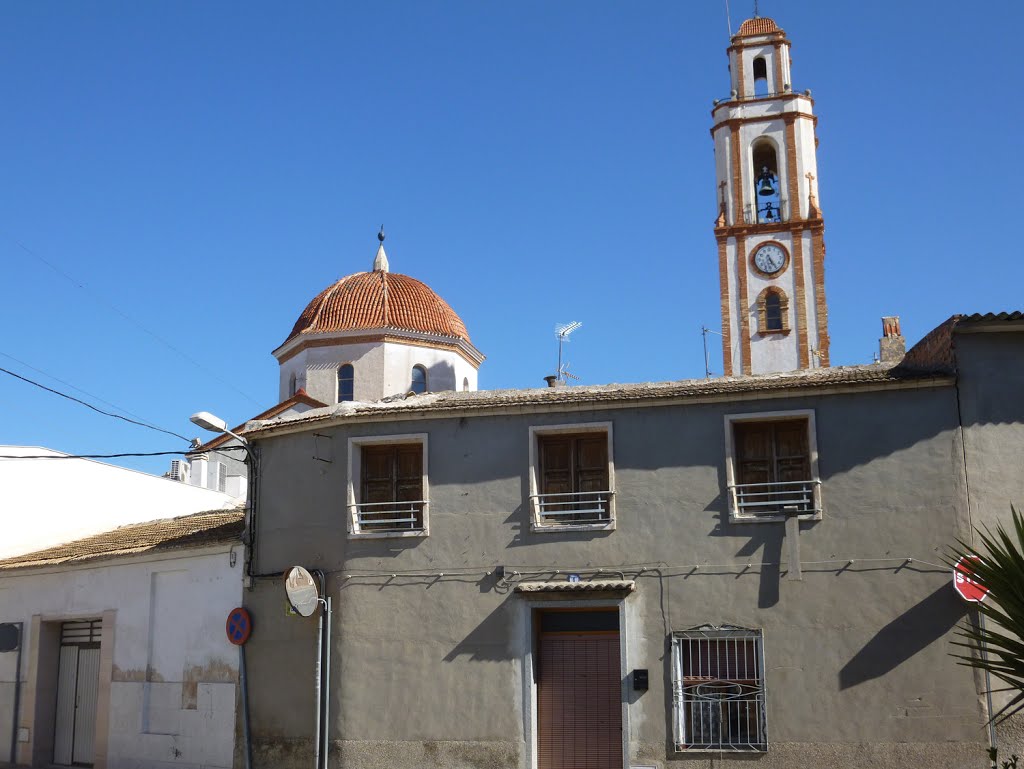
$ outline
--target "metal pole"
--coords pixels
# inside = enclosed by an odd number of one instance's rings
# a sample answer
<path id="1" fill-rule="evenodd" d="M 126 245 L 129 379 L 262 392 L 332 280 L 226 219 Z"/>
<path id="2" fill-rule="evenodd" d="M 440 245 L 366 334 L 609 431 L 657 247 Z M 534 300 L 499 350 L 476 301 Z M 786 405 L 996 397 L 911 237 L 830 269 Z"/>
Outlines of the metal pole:
<path id="1" fill-rule="evenodd" d="M 985 672 L 986 700 L 989 719 L 988 728 L 989 734 L 990 748 L 993 749 L 997 748 L 995 726 L 993 712 L 992 691 L 990 673 L 986 667 Z M 985 630 L 985 620 L 984 613 L 978 607 L 979 629 L 983 636 Z M 979 649 L 980 655 L 983 661 L 987 661 L 987 652 L 983 641 L 979 641 Z"/>
<path id="2" fill-rule="evenodd" d="M 708 329 L 703 326 L 701 328 L 703 344 L 706 374 L 706 378 L 710 378 L 709 357 L 708 359 L 707 341 L 706 337 Z"/>
<path id="3" fill-rule="evenodd" d="M 317 653 L 315 675 L 316 709 L 316 735 L 314 747 L 314 769 L 321 769 L 320 753 L 321 741 L 321 700 L 322 696 L 321 689 L 321 661 L 323 646 L 323 612 L 318 610 Z"/>
<path id="4" fill-rule="evenodd" d="M 18 649 L 16 665 L 12 731 L 10 753 L 10 764 L 16 763 L 16 756 L 20 700 L 22 653 L 24 639 L 23 634 L 24 626 L 24 622 L 12 623 L 18 625 Z"/>
<path id="5" fill-rule="evenodd" d="M 252 757 L 250 723 L 250 718 L 248 700 L 247 667 L 246 663 L 245 646 L 243 643 L 239 648 L 240 681 L 242 705 L 244 749 L 245 769 L 251 769 L 252 765 Z"/>
<path id="6" fill-rule="evenodd" d="M 331 598 L 328 594 L 326 598 L 326 621 L 323 682 L 323 722 L 322 741 L 323 769 L 328 769 L 329 764 L 330 696 L 331 637 L 332 617 L 332 607 Z"/>

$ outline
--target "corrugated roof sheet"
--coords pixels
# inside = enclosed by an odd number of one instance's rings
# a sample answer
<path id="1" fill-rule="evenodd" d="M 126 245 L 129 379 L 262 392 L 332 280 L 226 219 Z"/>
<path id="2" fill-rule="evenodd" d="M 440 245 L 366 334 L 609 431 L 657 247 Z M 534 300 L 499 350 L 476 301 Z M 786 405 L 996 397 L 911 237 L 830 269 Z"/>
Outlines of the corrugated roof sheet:
<path id="1" fill-rule="evenodd" d="M 89 561 L 97 559 L 159 551 L 206 546 L 223 542 L 240 542 L 244 523 L 244 509 L 218 510 L 124 526 L 86 538 L 31 553 L 0 560 L 0 570 L 49 566 Z"/>
<path id="2" fill-rule="evenodd" d="M 624 591 L 629 592 L 635 591 L 635 580 L 591 580 L 575 582 L 570 582 L 564 579 L 557 581 L 525 581 L 517 583 L 514 592 L 527 593 L 560 592 Z"/>

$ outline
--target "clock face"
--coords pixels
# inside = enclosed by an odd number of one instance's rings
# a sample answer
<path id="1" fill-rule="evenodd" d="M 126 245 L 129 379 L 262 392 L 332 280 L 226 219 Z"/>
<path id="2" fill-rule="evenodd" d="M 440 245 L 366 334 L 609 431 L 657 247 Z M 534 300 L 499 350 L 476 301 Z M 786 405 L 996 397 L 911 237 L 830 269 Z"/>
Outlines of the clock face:
<path id="1" fill-rule="evenodd" d="M 758 270 L 765 274 L 772 275 L 778 272 L 785 266 L 786 260 L 786 255 L 782 248 L 773 244 L 765 244 L 755 252 L 753 261 Z"/>

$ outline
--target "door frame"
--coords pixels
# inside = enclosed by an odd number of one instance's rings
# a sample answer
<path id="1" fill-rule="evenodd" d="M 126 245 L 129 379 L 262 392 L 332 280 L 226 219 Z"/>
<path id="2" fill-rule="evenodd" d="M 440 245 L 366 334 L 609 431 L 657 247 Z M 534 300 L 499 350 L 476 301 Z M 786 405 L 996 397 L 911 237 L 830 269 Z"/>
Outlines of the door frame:
<path id="1" fill-rule="evenodd" d="M 616 609 L 618 614 L 619 636 L 620 693 L 622 728 L 622 765 L 624 769 L 629 767 L 629 745 L 630 741 L 628 675 L 628 632 L 626 603 L 624 598 L 596 598 L 569 600 L 522 600 L 520 609 L 522 613 L 520 626 L 524 628 L 522 668 L 523 715 L 524 740 L 527 749 L 524 753 L 524 769 L 538 769 L 538 712 L 535 668 L 539 637 L 539 627 L 535 621 L 539 610 L 589 610 Z"/>

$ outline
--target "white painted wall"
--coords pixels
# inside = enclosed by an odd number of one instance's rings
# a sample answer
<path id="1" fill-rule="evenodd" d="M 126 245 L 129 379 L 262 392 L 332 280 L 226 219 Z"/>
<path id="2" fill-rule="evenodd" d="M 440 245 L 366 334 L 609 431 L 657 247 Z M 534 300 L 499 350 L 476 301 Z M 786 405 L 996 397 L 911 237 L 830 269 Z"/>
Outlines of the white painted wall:
<path id="1" fill-rule="evenodd" d="M 280 392 L 282 400 L 289 397 L 290 377 L 295 374 L 297 386 L 304 387 L 310 396 L 328 404 L 337 404 L 337 371 L 346 362 L 354 367 L 354 396 L 357 401 L 370 402 L 409 391 L 413 366 L 422 364 L 428 373 L 428 387 L 431 391 L 462 390 L 465 378 L 469 381 L 469 390 L 477 390 L 478 369 L 456 352 L 443 348 L 393 342 L 347 343 L 340 337 L 337 344 L 307 348 L 284 362 L 280 368 Z"/>
<path id="2" fill-rule="evenodd" d="M 231 507 L 237 502 L 226 494 L 92 460 L 78 459 L 38 459 L 20 458 L 34 455 L 67 456 L 61 452 L 39 447 L 0 446 L 0 454 L 20 457 L 0 459 L 0 508 L 3 512 L 4 531 L 0 541 L 0 559 L 41 549 L 112 529 L 126 524 Z"/>
<path id="3" fill-rule="evenodd" d="M 116 610 L 113 638 L 113 659 L 108 734 L 108 769 L 232 767 L 235 726 L 235 702 L 238 671 L 238 649 L 226 640 L 225 623 L 229 611 L 242 603 L 242 545 L 224 546 L 169 555 L 112 559 L 83 565 L 41 569 L 0 571 L 0 622 L 24 622 L 22 670 L 22 707 L 26 700 L 33 615 L 40 615 L 43 622 L 102 617 L 104 611 Z M 17 654 L 4 653 L 0 655 L 0 735 L 8 739 L 0 745 L 0 761 L 7 760 Z M 181 696 L 185 679 L 197 680 L 195 699 Z M 230 566 L 230 550 L 236 553 L 236 566 Z M 53 728 L 52 724 L 35 724 L 35 728 Z"/>

